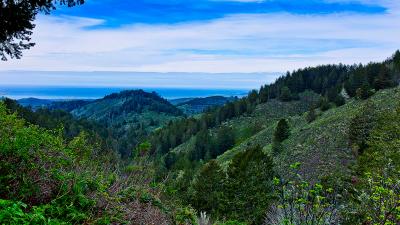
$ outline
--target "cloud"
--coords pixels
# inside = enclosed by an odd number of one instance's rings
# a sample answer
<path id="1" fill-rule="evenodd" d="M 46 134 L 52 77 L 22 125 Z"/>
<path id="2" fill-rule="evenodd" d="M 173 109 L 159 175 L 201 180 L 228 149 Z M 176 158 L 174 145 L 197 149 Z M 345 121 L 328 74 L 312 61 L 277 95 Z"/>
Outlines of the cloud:
<path id="1" fill-rule="evenodd" d="M 379 14 L 340 13 L 332 14 L 311 15 L 280 13 L 256 14 L 236 14 L 219 19 L 171 24 L 132 24 L 119 27 L 98 27 L 105 23 L 104 19 L 58 16 L 39 16 L 33 39 L 38 44 L 32 50 L 25 52 L 23 59 L 1 62 L 0 70 L 67 71 L 127 71 L 150 72 L 195 72 L 218 73 L 282 72 L 309 66 L 342 62 L 348 64 L 383 60 L 400 47 L 400 16 L 397 4 L 391 6 L 387 13 Z M 115 78 L 112 74 L 108 78 L 111 83 Z M 98 80 L 92 77 L 93 83 Z"/>

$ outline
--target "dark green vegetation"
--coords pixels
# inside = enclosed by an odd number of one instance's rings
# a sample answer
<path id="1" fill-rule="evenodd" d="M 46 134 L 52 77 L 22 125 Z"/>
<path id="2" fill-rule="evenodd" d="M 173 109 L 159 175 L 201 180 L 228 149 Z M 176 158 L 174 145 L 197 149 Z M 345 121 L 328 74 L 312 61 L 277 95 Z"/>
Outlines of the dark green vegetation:
<path id="1" fill-rule="evenodd" d="M 185 113 L 185 114 L 189 115 L 193 115 L 198 114 L 204 112 L 209 109 L 217 107 L 222 106 L 228 102 L 230 102 L 238 99 L 234 97 L 212 96 L 211 97 L 199 98 L 195 98 L 183 100 L 179 101 L 181 100 L 170 101 Z"/>
<path id="2" fill-rule="evenodd" d="M 25 107 L 32 107 L 30 108 L 35 109 L 45 107 L 53 102 L 52 100 L 41 99 L 33 98 L 23 98 L 18 100 L 18 104 Z"/>
<path id="3" fill-rule="evenodd" d="M 65 130 L 59 130 L 52 122 L 61 111 L 49 111 L 39 114 L 18 106 L 8 100 L 1 104 L 1 153 L 0 219 L 6 223 L 13 221 L 33 223 L 39 218 L 56 223 L 140 223 L 201 224 L 208 220 L 220 224 L 398 224 L 400 216 L 400 90 L 398 86 L 400 75 L 400 51 L 384 62 L 350 66 L 332 65 L 308 68 L 289 73 L 272 84 L 264 86 L 258 91 L 251 91 L 247 97 L 233 101 L 193 117 L 180 117 L 182 112 L 153 93 L 134 93 L 141 98 L 132 97 L 132 91 L 115 94 L 78 108 L 55 122 L 63 125 Z M 133 144 L 127 148 L 134 152 L 130 158 L 114 156 L 121 141 L 111 134 L 126 135 L 132 117 L 147 115 L 169 115 L 175 119 L 154 126 L 143 124 L 145 133 Z M 72 124 L 80 127 L 79 132 L 68 134 Z M 26 125 L 18 117 L 42 127 Z M 7 112 L 4 105 L 13 113 Z"/>

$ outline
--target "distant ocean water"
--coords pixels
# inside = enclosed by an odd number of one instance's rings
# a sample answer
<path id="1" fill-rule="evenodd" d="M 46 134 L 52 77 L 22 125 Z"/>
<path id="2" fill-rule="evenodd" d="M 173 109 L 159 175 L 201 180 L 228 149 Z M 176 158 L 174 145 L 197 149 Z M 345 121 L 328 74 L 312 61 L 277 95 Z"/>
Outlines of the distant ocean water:
<path id="1" fill-rule="evenodd" d="M 149 92 L 155 91 L 161 96 L 167 99 L 172 99 L 192 97 L 203 97 L 220 95 L 218 96 L 243 96 L 247 94 L 249 90 L 243 89 L 201 89 L 179 88 L 136 88 L 128 87 L 130 88 L 122 87 L 71 87 L 39 86 L 32 87 L 30 86 L 0 86 L 0 96 L 8 97 L 14 99 L 28 98 L 51 99 L 94 99 L 101 98 L 109 94 L 119 92 L 123 90 L 129 90 L 142 89 Z"/>

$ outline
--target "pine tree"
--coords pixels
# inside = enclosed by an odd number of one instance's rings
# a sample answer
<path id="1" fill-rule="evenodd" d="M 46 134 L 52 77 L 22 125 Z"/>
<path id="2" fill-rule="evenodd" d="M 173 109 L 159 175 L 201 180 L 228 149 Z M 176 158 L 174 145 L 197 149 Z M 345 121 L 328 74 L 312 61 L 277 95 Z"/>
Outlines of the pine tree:
<path id="1" fill-rule="evenodd" d="M 279 98 L 282 101 L 290 101 L 292 98 L 292 94 L 290 90 L 287 86 L 284 86 L 281 90 Z"/>
<path id="2" fill-rule="evenodd" d="M 282 119 L 279 121 L 274 134 L 274 141 L 281 142 L 282 142 L 287 139 L 290 135 L 290 128 L 288 123 L 286 119 Z"/>
<path id="3" fill-rule="evenodd" d="M 393 87 L 396 85 L 392 78 L 390 71 L 386 65 L 383 65 L 381 68 L 379 75 L 375 81 L 374 85 L 376 90 L 378 90 Z"/>
<path id="4" fill-rule="evenodd" d="M 262 224 L 265 214 L 265 210 L 269 205 L 272 199 L 272 180 L 274 176 L 273 165 L 273 159 L 268 155 L 264 154 L 261 148 L 258 146 L 256 147 L 250 148 L 243 152 L 238 153 L 232 160 L 227 170 L 227 179 L 225 183 L 225 189 L 224 205 L 226 206 L 224 215 L 231 219 L 235 219 L 241 221 L 246 221 L 250 224 Z"/>
<path id="5" fill-rule="evenodd" d="M 200 212 L 205 212 L 209 213 L 215 217 L 218 217 L 220 213 L 222 205 L 223 183 L 225 178 L 225 174 L 223 173 L 221 168 L 216 160 L 212 160 L 204 165 L 197 176 L 196 176 L 192 185 L 193 193 L 192 201 L 191 202 L 196 209 Z"/>

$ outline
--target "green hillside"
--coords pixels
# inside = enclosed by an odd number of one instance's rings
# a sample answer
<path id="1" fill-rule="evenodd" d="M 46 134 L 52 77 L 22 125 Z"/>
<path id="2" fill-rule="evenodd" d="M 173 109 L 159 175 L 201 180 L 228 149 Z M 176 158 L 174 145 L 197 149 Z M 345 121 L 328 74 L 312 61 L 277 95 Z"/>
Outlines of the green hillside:
<path id="1" fill-rule="evenodd" d="M 159 127 L 164 125 L 170 121 L 184 115 L 180 110 L 155 93 L 148 93 L 141 90 L 132 90 L 112 94 L 91 102 L 84 102 L 83 105 L 72 110 L 70 114 L 79 119 L 84 119 L 96 122 L 110 128 L 118 141 L 113 144 L 116 149 L 124 156 L 129 156 L 138 143 L 150 132 Z"/>
<path id="2" fill-rule="evenodd" d="M 0 221 L 9 224 L 170 224 L 184 225 L 213 224 L 219 225 L 246 224 L 314 224 L 318 225 L 339 224 L 398 224 L 400 216 L 400 114 L 400 51 L 384 62 L 350 66 L 332 65 L 305 68 L 283 76 L 273 83 L 252 91 L 247 96 L 191 117 L 184 116 L 180 110 L 154 93 L 147 93 L 141 90 L 116 93 L 74 109 L 71 113 L 59 110 L 40 109 L 33 111 L 5 98 L 0 105 Z"/>
<path id="3" fill-rule="evenodd" d="M 227 165 L 234 156 L 239 152 L 244 151 L 249 147 L 262 146 L 264 151 L 270 154 L 274 155 L 276 165 L 282 175 L 287 174 L 287 166 L 296 162 L 300 162 L 303 166 L 302 171 L 307 177 L 315 179 L 328 175 L 338 173 L 347 173 L 350 165 L 355 162 L 355 156 L 349 144 L 349 126 L 352 120 L 367 102 L 374 105 L 377 109 L 376 116 L 383 114 L 387 110 L 394 110 L 400 105 L 400 87 L 388 90 L 380 91 L 368 100 L 364 101 L 362 100 L 352 99 L 346 104 L 342 106 L 333 108 L 325 112 L 318 111 L 319 115 L 315 121 L 308 123 L 306 117 L 307 112 L 296 115 L 281 111 L 280 115 L 267 121 L 260 120 L 256 114 L 254 119 L 263 124 L 265 128 L 228 151 L 218 157 L 218 161 L 223 165 Z M 287 118 L 289 122 L 291 130 L 291 134 L 288 139 L 283 142 L 283 152 L 277 153 L 272 152 L 272 141 L 277 121 L 281 118 Z M 260 106 L 260 108 L 271 108 L 272 104 Z M 233 126 L 243 126 L 234 121 L 232 121 Z M 296 102 L 286 104 L 286 108 L 293 104 L 299 104 Z"/>

